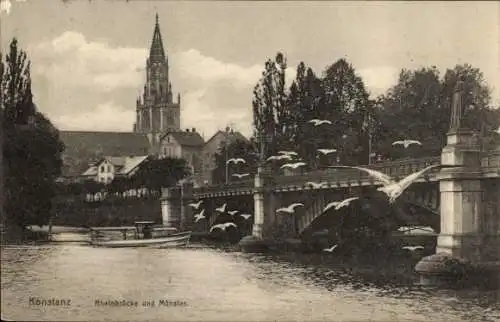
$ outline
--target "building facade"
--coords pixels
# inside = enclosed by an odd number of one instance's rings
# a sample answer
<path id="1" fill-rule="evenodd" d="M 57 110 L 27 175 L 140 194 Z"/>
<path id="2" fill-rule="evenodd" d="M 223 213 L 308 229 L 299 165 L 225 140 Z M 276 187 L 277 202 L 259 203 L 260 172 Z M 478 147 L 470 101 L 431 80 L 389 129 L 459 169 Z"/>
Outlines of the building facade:
<path id="1" fill-rule="evenodd" d="M 249 140 L 238 131 L 234 131 L 228 127 L 223 131 L 219 130 L 206 142 L 203 148 L 202 155 L 202 171 L 201 178 L 200 182 L 204 185 L 212 185 L 214 180 L 213 179 L 213 171 L 216 167 L 216 163 L 215 156 L 220 150 L 221 146 L 225 144 L 230 144 L 236 141 L 240 140 L 245 141 Z"/>
<path id="2" fill-rule="evenodd" d="M 123 177 L 131 177 L 148 158 L 148 156 L 122 157 L 116 157 L 108 156 L 102 158 L 92 165 L 81 175 L 83 180 L 94 180 L 99 183 L 108 184 L 112 182 L 114 178 L 122 176 Z"/>
<path id="3" fill-rule="evenodd" d="M 164 133 L 172 131 L 180 131 L 180 94 L 177 95 L 177 101 L 173 100 L 172 84 L 169 78 L 169 63 L 164 48 L 159 24 L 158 15 L 156 15 L 156 21 L 151 44 L 149 55 L 146 62 L 146 81 L 143 91 L 142 96 L 137 98 L 136 107 L 136 121 L 134 125 L 134 132 L 142 133 L 146 134 L 151 144 L 153 153 L 158 153 L 160 139 Z"/>
<path id="4" fill-rule="evenodd" d="M 202 164 L 202 152 L 204 144 L 204 141 L 201 135 L 194 128 L 190 130 L 188 129 L 184 131 L 175 131 L 169 132 L 162 136 L 160 142 L 160 150 L 159 152 L 160 156 L 180 158 L 185 159 L 188 165 L 189 165 L 192 176 L 191 177 L 195 185 L 198 186 L 201 184 Z"/>

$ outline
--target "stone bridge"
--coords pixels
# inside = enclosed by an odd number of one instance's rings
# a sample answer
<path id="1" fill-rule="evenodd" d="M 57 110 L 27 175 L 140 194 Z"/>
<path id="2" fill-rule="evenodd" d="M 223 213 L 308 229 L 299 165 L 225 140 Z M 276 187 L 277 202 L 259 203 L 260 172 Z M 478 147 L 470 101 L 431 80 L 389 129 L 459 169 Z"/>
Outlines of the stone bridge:
<path id="1" fill-rule="evenodd" d="M 311 172 L 295 173 L 273 177 L 268 174 L 262 187 L 258 187 L 258 182 L 254 180 L 243 180 L 225 185 L 195 188 L 185 185 L 164 191 L 163 213 L 168 217 L 163 219 L 173 225 L 181 225 L 192 230 L 206 231 L 217 222 L 232 219 L 237 222 L 241 233 L 251 234 L 255 217 L 268 216 L 275 234 L 288 237 L 297 237 L 309 230 L 322 230 L 321 219 L 317 224 L 311 225 L 324 214 L 323 210 L 328 203 L 371 192 L 382 184 L 361 170 L 329 168 Z M 405 210 L 414 213 L 415 222 L 409 224 L 432 226 L 439 232 L 440 191 L 439 186 L 438 169 L 420 178 L 406 190 L 400 198 L 404 201 Z M 441 157 L 432 157 L 381 163 L 364 167 L 380 171 L 398 180 L 431 165 L 441 164 Z M 497 186 L 500 179 L 500 149 L 483 155 L 481 162 L 481 176 L 485 181 Z M 193 209 L 187 204 L 203 199 L 203 203 L 198 212 L 204 209 L 207 220 L 193 223 Z M 227 204 L 227 210 L 237 210 L 241 213 L 253 214 L 249 221 L 239 216 L 222 215 L 218 217 L 214 208 Z M 276 213 L 276 209 L 287 206 L 295 202 L 303 203 L 305 207 L 299 207 L 293 215 Z M 263 213 L 259 214 L 255 206 L 261 194 L 266 194 Z M 308 182 L 322 183 L 321 187 L 313 188 Z"/>

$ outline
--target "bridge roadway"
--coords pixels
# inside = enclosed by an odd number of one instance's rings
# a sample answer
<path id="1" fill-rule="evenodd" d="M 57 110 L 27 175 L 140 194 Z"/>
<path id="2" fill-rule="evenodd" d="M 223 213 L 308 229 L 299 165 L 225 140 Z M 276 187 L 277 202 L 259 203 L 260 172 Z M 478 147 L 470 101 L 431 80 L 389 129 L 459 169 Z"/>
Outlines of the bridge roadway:
<path id="1" fill-rule="evenodd" d="M 275 187 L 274 188 L 275 192 L 312 190 L 315 188 L 305 184 L 310 181 L 317 182 L 325 182 L 324 187 L 314 189 L 328 189 L 346 187 L 382 185 L 378 181 L 364 172 L 352 169 L 342 169 L 328 168 L 327 169 L 305 172 L 300 174 L 282 175 L 274 178 Z M 428 157 L 423 158 L 395 161 L 363 166 L 364 167 L 380 171 L 396 179 L 400 179 L 410 174 L 421 170 L 431 165 L 436 165 L 441 163 L 441 157 Z M 195 198 L 200 199 L 219 197 L 250 195 L 254 193 L 254 183 L 253 179 L 249 179 L 226 184 L 195 188 L 193 192 Z M 500 178 L 500 150 L 491 151 L 482 158 L 483 178 Z M 415 182 L 432 182 L 438 180 L 436 175 L 440 170 L 436 169 L 431 171 L 419 179 Z"/>

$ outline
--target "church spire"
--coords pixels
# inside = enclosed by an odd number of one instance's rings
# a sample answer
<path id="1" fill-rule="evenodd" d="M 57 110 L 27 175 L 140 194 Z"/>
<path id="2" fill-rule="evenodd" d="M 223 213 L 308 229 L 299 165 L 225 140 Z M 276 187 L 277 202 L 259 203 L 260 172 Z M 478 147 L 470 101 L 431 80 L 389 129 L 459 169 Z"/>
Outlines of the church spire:
<path id="1" fill-rule="evenodd" d="M 161 32 L 160 31 L 158 14 L 156 12 L 156 20 L 154 32 L 150 50 L 149 58 L 150 62 L 164 62 L 165 60 L 165 54 L 163 45 L 162 40 Z"/>

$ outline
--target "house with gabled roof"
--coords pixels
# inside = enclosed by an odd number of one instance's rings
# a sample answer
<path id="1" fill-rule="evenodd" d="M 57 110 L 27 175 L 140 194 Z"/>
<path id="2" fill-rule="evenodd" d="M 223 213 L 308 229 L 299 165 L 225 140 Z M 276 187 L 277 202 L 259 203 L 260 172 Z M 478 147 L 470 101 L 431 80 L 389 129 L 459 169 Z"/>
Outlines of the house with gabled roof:
<path id="1" fill-rule="evenodd" d="M 62 157 L 63 161 L 62 174 L 62 179 L 70 180 L 79 178 L 97 162 L 101 160 L 106 156 L 134 157 L 148 155 L 151 149 L 148 138 L 143 133 L 105 132 L 75 131 L 60 131 L 59 136 L 65 147 Z"/>
<path id="2" fill-rule="evenodd" d="M 230 144 L 236 141 L 241 141 L 248 142 L 248 139 L 244 135 L 239 132 L 227 127 L 225 131 L 219 130 L 204 144 L 203 151 L 202 160 L 203 160 L 201 181 L 203 185 L 211 185 L 213 182 L 213 171 L 216 166 L 215 156 L 219 151 L 223 144 Z"/>
<path id="3" fill-rule="evenodd" d="M 128 157 L 114 156 L 107 156 L 102 158 L 89 167 L 86 171 L 81 174 L 82 179 L 87 180 L 91 179 L 101 183 L 108 184 L 112 182 L 114 178 L 122 176 L 125 177 L 131 177 L 139 168 L 143 164 L 147 161 L 148 157 L 147 155 L 145 156 Z"/>
<path id="4" fill-rule="evenodd" d="M 160 157 L 172 157 L 185 159 L 190 168 L 193 182 L 196 187 L 200 185 L 202 165 L 202 150 L 204 145 L 204 141 L 201 135 L 194 128 L 183 131 L 170 131 L 160 138 L 160 149 L 159 153 Z"/>

